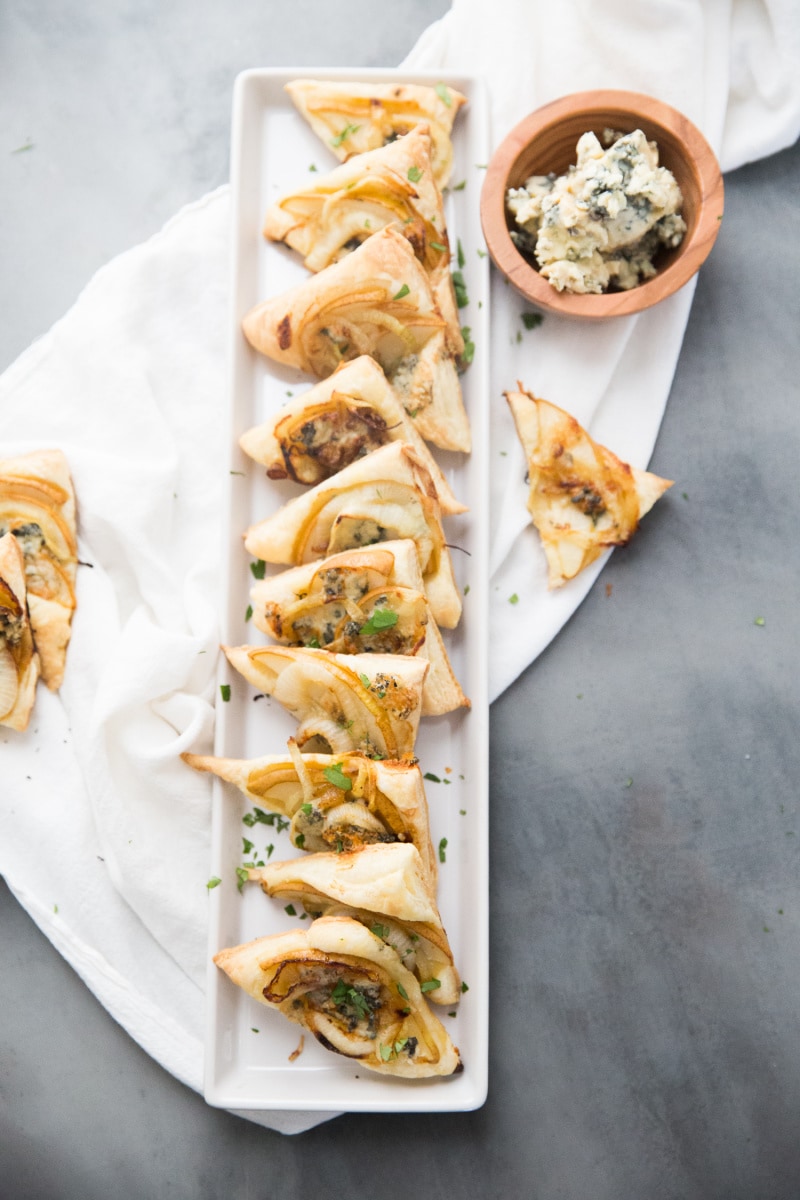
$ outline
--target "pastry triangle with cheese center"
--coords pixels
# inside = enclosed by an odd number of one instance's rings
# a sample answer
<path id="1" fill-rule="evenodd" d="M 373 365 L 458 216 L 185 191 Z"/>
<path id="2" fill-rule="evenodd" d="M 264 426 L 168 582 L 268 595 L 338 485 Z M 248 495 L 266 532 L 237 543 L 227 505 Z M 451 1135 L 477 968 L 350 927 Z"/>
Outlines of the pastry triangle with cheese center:
<path id="1" fill-rule="evenodd" d="M 289 820 L 291 844 L 310 853 L 340 850 L 349 851 L 377 843 L 413 844 L 419 852 L 423 874 L 431 891 L 435 890 L 438 870 L 429 832 L 428 805 L 418 765 L 395 761 L 376 761 L 350 751 L 339 755 L 301 754 L 293 738 L 289 740 L 289 752 L 245 761 L 184 753 L 183 759 L 196 770 L 208 772 L 236 786 L 248 800 Z"/>
<path id="2" fill-rule="evenodd" d="M 265 578 L 251 588 L 253 619 L 257 627 L 282 644 L 310 646 L 344 654 L 377 652 L 390 654 L 419 655 L 431 663 L 423 689 L 423 715 L 440 715 L 469 704 L 452 671 L 440 633 L 428 606 L 414 542 L 406 539 L 348 551 Z"/>
<path id="3" fill-rule="evenodd" d="M 506 394 L 527 459 L 530 484 L 528 508 L 541 537 L 549 568 L 549 586 L 554 589 L 570 580 L 608 548 L 628 543 L 642 517 L 673 482 L 626 464 L 605 447 L 595 442 L 573 417 L 556 406 L 522 391 Z"/>
<path id="4" fill-rule="evenodd" d="M 389 225 L 335 264 L 288 291 L 255 306 L 244 318 L 243 330 L 252 347 L 275 361 L 325 379 L 342 363 L 366 353 L 378 361 L 398 391 L 402 403 L 422 437 L 445 449 L 470 450 L 470 432 L 446 321 L 437 304 L 428 275 L 419 264 L 408 241 Z"/>
<path id="5" fill-rule="evenodd" d="M 433 478 L 442 512 L 447 515 L 466 511 L 466 507 L 456 500 L 448 483 L 378 363 L 369 356 L 363 356 L 341 365 L 331 376 L 294 398 L 266 422 L 247 431 L 240 439 L 241 448 L 256 461 L 266 466 L 268 477 L 275 479 L 289 478 L 306 486 L 320 483 L 365 454 L 391 441 L 403 441 L 412 445 L 418 457 Z"/>
<path id="6" fill-rule="evenodd" d="M 429 1000 L 451 1006 L 460 1000 L 460 982 L 446 934 L 418 852 L 412 844 L 374 844 L 349 852 L 320 853 L 249 869 L 248 878 L 257 881 L 268 895 L 293 903 L 301 903 L 311 916 L 348 916 L 358 920 L 397 952 L 406 967 L 416 975 Z"/>
<path id="7" fill-rule="evenodd" d="M 266 937 L 218 952 L 213 961 L 242 989 L 259 1002 L 275 1008 L 311 1032 L 324 1047 L 354 1060 L 360 1067 L 408 1079 L 451 1075 L 461 1070 L 459 1054 L 441 1023 L 428 1008 L 415 976 L 405 968 L 396 952 L 359 922 L 346 917 L 323 917 L 304 928 Z"/>
<path id="8" fill-rule="evenodd" d="M 23 554 L 18 541 L 10 532 L 0 536 L 0 724 L 21 732 L 27 728 L 35 697 L 36 684 L 40 669 L 39 658 L 35 652 L 26 603 L 26 586 Z"/>
<path id="9" fill-rule="evenodd" d="M 378 654 L 339 655 L 320 650 L 277 646 L 222 647 L 231 663 L 250 683 L 282 704 L 299 722 L 296 738 L 298 746 L 335 753 L 357 750 L 375 759 L 400 759 L 412 756 L 421 712 L 423 682 L 429 663 L 419 658 Z"/>
<path id="10" fill-rule="evenodd" d="M 440 509 L 433 482 L 411 446 L 394 441 L 353 463 L 327 481 L 292 500 L 269 517 L 246 530 L 245 547 L 254 557 L 277 564 L 301 564 L 345 550 L 408 537 L 415 543 L 426 594 L 434 619 L 444 628 L 455 628 L 461 615 L 461 603 L 441 522 Z"/>
<path id="11" fill-rule="evenodd" d="M 441 188 L 446 185 L 452 169 L 453 153 L 450 136 L 455 118 L 467 97 L 442 82 L 434 88 L 422 85 L 298 80 L 285 86 L 291 99 L 317 135 L 341 161 L 387 144 L 404 135 L 420 123 L 426 123 L 430 130 L 435 178 Z"/>
<path id="12" fill-rule="evenodd" d="M 0 462 L 0 535 L 9 531 L 17 538 L 25 560 L 28 606 L 33 637 L 41 663 L 41 678 L 51 690 L 57 690 L 62 681 L 74 607 L 77 554 L 75 499 L 66 459 L 60 450 L 45 450 Z"/>
<path id="13" fill-rule="evenodd" d="M 357 155 L 325 176 L 315 175 L 306 187 L 282 197 L 267 210 L 263 231 L 267 239 L 285 242 L 304 257 L 305 266 L 316 273 L 337 261 L 387 225 L 392 224 L 410 244 L 419 262 L 427 270 L 439 308 L 447 321 L 453 353 L 461 354 L 463 347 L 450 268 L 450 253 L 442 199 L 431 166 L 429 126 L 422 124 L 403 137 L 376 150 Z"/>

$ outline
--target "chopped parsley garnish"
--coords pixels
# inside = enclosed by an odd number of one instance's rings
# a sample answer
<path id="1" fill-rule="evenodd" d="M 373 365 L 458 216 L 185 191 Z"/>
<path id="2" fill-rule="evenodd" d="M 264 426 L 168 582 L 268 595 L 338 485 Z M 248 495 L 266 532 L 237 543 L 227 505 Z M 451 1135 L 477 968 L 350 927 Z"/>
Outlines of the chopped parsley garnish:
<path id="1" fill-rule="evenodd" d="M 465 189 L 466 185 L 466 178 L 459 183 L 453 186 L 450 190 L 455 191 L 460 191 Z"/>
<path id="2" fill-rule="evenodd" d="M 309 815 L 313 812 L 313 805 L 310 803 L 305 803 L 301 805 L 301 810 L 304 814 Z"/>
<path id="3" fill-rule="evenodd" d="M 311 172 L 315 172 L 318 170 L 315 164 L 311 163 L 307 169 Z"/>
<path id="4" fill-rule="evenodd" d="M 457 261 L 459 269 L 461 269 L 465 266 L 466 260 L 461 241 L 457 238 Z"/>
<path id="5" fill-rule="evenodd" d="M 393 296 L 393 300 L 398 300 L 403 298 L 410 293 L 410 289 L 407 284 L 403 284 L 399 291 Z"/>
<path id="6" fill-rule="evenodd" d="M 470 590 L 470 586 L 471 585 L 467 584 L 464 587 L 463 591 L 464 597 L 468 595 Z"/>
<path id="7" fill-rule="evenodd" d="M 371 685 L 371 681 L 369 677 L 362 673 L 359 673 L 359 679 L 365 689 L 369 690 Z"/>
<path id="8" fill-rule="evenodd" d="M 523 324 L 527 330 L 531 330 L 541 325 L 543 321 L 543 316 L 539 313 L 529 312 L 527 311 L 520 314 Z"/>
<path id="9" fill-rule="evenodd" d="M 518 604 L 519 600 L 517 593 L 513 593 L 509 598 L 509 603 L 513 605 Z"/>
<path id="10" fill-rule="evenodd" d="M 456 271 L 452 273 L 452 278 L 455 292 L 457 307 L 464 308 L 469 304 L 469 300 L 465 281 L 461 271 Z"/>
<path id="11" fill-rule="evenodd" d="M 341 146 L 344 141 L 353 134 L 358 131 L 361 125 L 347 124 L 337 136 L 331 141 L 331 145 L 335 148 Z"/>
<path id="12" fill-rule="evenodd" d="M 320 643 L 317 637 L 312 637 L 306 644 L 308 648 L 320 649 Z"/>
<path id="13" fill-rule="evenodd" d="M 285 906 L 284 911 L 290 916 L 296 916 L 297 914 L 296 910 L 293 904 L 291 903 Z"/>
<path id="14" fill-rule="evenodd" d="M 448 89 L 444 83 L 440 82 L 435 85 L 435 92 L 447 107 L 452 107 L 452 98 Z"/>
<path id="15" fill-rule="evenodd" d="M 220 687 L 220 691 L 221 697 L 223 702 L 229 702 L 231 697 L 231 686 L 228 684 L 221 684 Z"/>
<path id="16" fill-rule="evenodd" d="M 630 777 L 628 777 L 625 782 L 625 787 L 628 788 L 632 787 L 633 783 L 633 779 Z"/>
<path id="17" fill-rule="evenodd" d="M 253 609 L 251 605 L 248 605 L 245 615 L 245 622 L 249 622 L 253 615 Z"/>
<path id="18" fill-rule="evenodd" d="M 236 867 L 237 887 L 238 891 L 242 892 L 244 884 L 248 881 L 248 869 L 244 867 Z"/>
<path id="19" fill-rule="evenodd" d="M 208 881 L 206 885 L 207 889 L 211 890 L 211 889 L 215 888 L 221 884 L 221 878 L 217 876 L 212 876 Z M 57 911 L 57 907 L 53 911 Z"/>
<path id="20" fill-rule="evenodd" d="M 425 993 L 436 990 L 442 986 L 438 979 L 431 979 L 423 982 L 420 990 Z"/>
<path id="21" fill-rule="evenodd" d="M 304 833 L 299 833 L 295 839 L 295 844 L 297 848 L 304 849 L 305 837 Z"/>
<path id="22" fill-rule="evenodd" d="M 412 165 L 407 172 L 408 179 L 413 183 L 419 182 L 423 175 L 423 170 L 416 165 Z"/>
<path id="23" fill-rule="evenodd" d="M 386 607 L 376 607 L 367 621 L 361 628 L 360 634 L 369 636 L 379 631 L 392 628 L 398 623 L 399 617 L 398 612 Z"/>
<path id="24" fill-rule="evenodd" d="M 408 1001 L 409 999 L 408 995 L 402 983 L 397 982 L 397 990 L 400 995 L 404 1000 Z"/>
<path id="25" fill-rule="evenodd" d="M 393 1052 L 392 1046 L 381 1043 L 379 1046 L 380 1056 L 383 1061 L 387 1062 L 391 1059 Z"/>
<path id="26" fill-rule="evenodd" d="M 476 251 L 479 257 L 479 258 L 483 258 L 487 257 L 488 252 L 480 248 L 479 247 Z"/>
<path id="27" fill-rule="evenodd" d="M 233 476 L 238 476 L 245 477 L 245 472 L 234 470 L 229 470 L 229 474 Z"/>
<path id="28" fill-rule="evenodd" d="M 352 788 L 352 780 L 342 772 L 342 762 L 324 768 L 323 774 L 328 782 L 344 791 L 350 791 Z"/>
<path id="29" fill-rule="evenodd" d="M 251 854 L 254 849 L 254 843 L 243 837 L 242 839 L 243 843 L 243 848 L 242 853 L 246 855 Z"/>
<path id="30" fill-rule="evenodd" d="M 360 1018 L 365 1019 L 369 1017 L 372 1011 L 372 1006 L 368 999 L 358 987 L 348 985 L 340 978 L 331 993 L 331 999 L 337 1007 L 354 1010 Z"/>
<path id="31" fill-rule="evenodd" d="M 424 774 L 423 778 L 428 781 L 439 783 L 441 783 L 441 779 L 436 775 L 430 772 Z"/>
<path id="32" fill-rule="evenodd" d="M 475 345 L 470 336 L 471 332 L 471 327 L 462 327 L 461 332 L 464 343 L 464 348 L 460 356 L 460 361 L 463 366 L 469 365 L 473 362 L 475 350 Z"/>
<path id="33" fill-rule="evenodd" d="M 447 247 L 443 244 L 437 241 L 430 241 L 430 246 L 434 249 L 441 252 L 447 252 Z"/>
<path id="34" fill-rule="evenodd" d="M 257 560 L 250 564 L 250 570 L 255 579 L 259 580 L 263 580 L 265 575 L 265 562 L 261 560 Z"/>
<path id="35" fill-rule="evenodd" d="M 462 994 L 468 992 L 469 988 L 465 981 L 462 981 L 460 991 L 461 989 Z"/>
<path id="36" fill-rule="evenodd" d="M 268 859 L 270 858 L 274 850 L 274 844 L 268 844 L 265 849 L 266 854 Z"/>
<path id="37" fill-rule="evenodd" d="M 383 940 L 388 938 L 390 931 L 388 927 L 380 923 L 376 923 L 370 926 L 371 933 Z"/>
<path id="38" fill-rule="evenodd" d="M 35 147 L 35 143 L 29 140 L 29 141 L 23 144 L 11 151 L 11 154 L 14 155 L 26 152 L 31 150 Z"/>
<path id="39" fill-rule="evenodd" d="M 446 863 L 446 853 L 445 853 L 448 842 L 447 837 L 440 838 L 438 849 L 438 855 L 440 863 Z"/>
<path id="40" fill-rule="evenodd" d="M 754 623 L 757 626 L 761 627 L 765 626 L 765 619 L 762 615 L 755 618 Z"/>

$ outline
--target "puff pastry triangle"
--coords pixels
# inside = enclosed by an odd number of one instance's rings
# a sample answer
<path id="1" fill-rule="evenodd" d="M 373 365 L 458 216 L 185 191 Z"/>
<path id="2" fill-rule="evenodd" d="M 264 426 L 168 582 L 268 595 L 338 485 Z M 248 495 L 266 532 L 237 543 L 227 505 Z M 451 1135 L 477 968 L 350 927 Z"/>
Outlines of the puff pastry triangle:
<path id="1" fill-rule="evenodd" d="M 362 653 L 419 654 L 431 663 L 423 689 L 423 715 L 440 715 L 469 704 L 453 673 L 436 621 L 429 611 L 415 545 L 408 539 L 348 551 L 262 579 L 251 588 L 253 619 L 257 628 L 283 644 L 309 646 L 343 654 Z"/>
<path id="2" fill-rule="evenodd" d="M 51 690 L 57 690 L 62 682 L 75 602 L 75 583 L 77 568 L 77 546 L 75 497 L 66 459 L 60 450 L 44 450 L 0 462 L 0 535 L 10 531 L 17 539 L 24 556 L 29 614 L 34 640 L 41 663 L 41 677 Z"/>
<path id="3" fill-rule="evenodd" d="M 289 741 L 289 753 L 245 760 L 186 754 L 181 757 L 196 770 L 208 772 L 236 786 L 248 800 L 290 820 L 290 838 L 294 846 L 310 853 L 342 850 L 349 851 L 379 842 L 413 844 L 419 852 L 422 870 L 430 889 L 435 891 L 438 870 L 429 830 L 428 806 L 419 766 L 401 761 L 375 761 L 353 751 L 337 755 L 300 754 L 294 738 Z"/>
<path id="4" fill-rule="evenodd" d="M 470 450 L 470 432 L 456 367 L 455 354 L 448 341 L 448 328 L 432 290 L 430 280 L 405 238 L 389 225 L 341 260 L 283 294 L 256 305 L 244 318 L 243 330 L 252 347 L 275 361 L 325 379 L 342 363 L 366 353 L 379 362 L 400 394 L 401 401 L 421 436 L 444 449 Z"/>
<path id="5" fill-rule="evenodd" d="M 23 554 L 17 538 L 10 532 L 0 536 L 0 724 L 21 732 L 27 728 L 35 697 L 35 690 L 40 668 L 39 659 L 35 651 L 26 602 L 26 585 Z"/>
<path id="6" fill-rule="evenodd" d="M 456 585 L 433 481 L 409 444 L 392 442 L 353 463 L 327 481 L 292 500 L 263 521 L 249 528 L 245 534 L 245 548 L 254 556 L 268 562 L 280 564 L 302 564 L 340 551 L 408 537 L 415 543 L 426 594 L 435 621 L 445 628 L 455 628 L 461 615 L 461 598 Z"/>
<path id="7" fill-rule="evenodd" d="M 213 959 L 234 983 L 259 1002 L 275 1008 L 310 1031 L 324 1047 L 357 1061 L 360 1066 L 388 1075 L 411 1078 L 452 1075 L 462 1069 L 458 1051 L 442 1025 L 427 1006 L 415 976 L 405 968 L 396 952 L 359 922 L 347 917 L 322 917 L 305 929 L 293 930 L 220 951 Z"/>
<path id="8" fill-rule="evenodd" d="M 249 869 L 248 878 L 257 881 L 268 895 L 303 905 L 310 915 L 348 916 L 358 920 L 397 952 L 406 967 L 416 975 L 429 1000 L 440 1004 L 453 1005 L 460 1000 L 460 979 L 453 962 L 453 955 L 418 852 L 413 845 L 397 843 L 367 846 L 350 852 L 320 853 Z"/>
<path id="9" fill-rule="evenodd" d="M 296 737 L 298 745 L 313 750 L 324 749 L 335 754 L 355 750 L 377 759 L 400 759 L 412 756 L 421 712 L 422 686 L 429 665 L 423 659 L 379 654 L 339 655 L 320 650 L 278 646 L 222 647 L 232 665 L 252 684 L 277 700 L 300 721 Z"/>
<path id="10" fill-rule="evenodd" d="M 286 85 L 286 89 L 294 103 L 314 131 L 341 161 L 386 144 L 407 133 L 420 123 L 426 123 L 430 130 L 434 171 L 439 187 L 445 187 L 452 168 L 453 153 L 450 135 L 456 115 L 467 99 L 464 95 L 443 83 L 434 88 L 422 85 L 319 81 L 305 78 Z"/>
<path id="11" fill-rule="evenodd" d="M 590 564 L 607 548 L 628 544 L 641 518 L 673 482 L 627 465 L 605 447 L 595 442 L 571 415 L 552 404 L 523 391 L 506 394 L 527 459 L 530 483 L 528 507 L 541 539 L 548 563 L 550 588 L 561 586 Z"/>
<path id="12" fill-rule="evenodd" d="M 466 511 L 466 506 L 456 500 L 448 483 L 378 363 L 366 354 L 341 365 L 333 374 L 307 391 L 296 396 L 268 421 L 245 432 L 240 439 L 241 448 L 252 458 L 266 467 L 268 477 L 275 479 L 289 478 L 306 486 L 320 483 L 365 454 L 391 441 L 404 441 L 411 445 L 433 479 L 442 512 L 447 515 Z"/>

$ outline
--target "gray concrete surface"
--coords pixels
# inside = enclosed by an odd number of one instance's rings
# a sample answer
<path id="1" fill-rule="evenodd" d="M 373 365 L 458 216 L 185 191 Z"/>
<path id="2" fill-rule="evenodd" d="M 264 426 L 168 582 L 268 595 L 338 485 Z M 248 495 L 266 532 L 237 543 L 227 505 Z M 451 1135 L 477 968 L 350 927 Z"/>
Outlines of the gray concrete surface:
<path id="1" fill-rule="evenodd" d="M 628 549 L 616 555 L 569 626 L 492 709 L 492 1030 L 490 1099 L 479 1113 L 433 1117 L 347 1116 L 297 1138 L 285 1138 L 209 1108 L 159 1068 L 114 1024 L 0 883 L 3 961 L 0 977 L 0 1191 L 1 1200 L 268 1198 L 455 1196 L 531 1200 L 795 1200 L 800 1194 L 800 1003 L 798 577 L 800 558 L 795 496 L 800 447 L 798 320 L 800 154 L 797 147 L 728 176 L 725 227 L 703 273 L 652 468 L 678 480 Z M 155 230 L 181 205 L 226 179 L 230 84 L 237 70 L 253 65 L 326 64 L 393 65 L 447 4 L 414 0 L 396 10 L 359 0 L 227 5 L 7 0 L 0 11 L 1 368 L 60 316 L 98 265 Z"/>

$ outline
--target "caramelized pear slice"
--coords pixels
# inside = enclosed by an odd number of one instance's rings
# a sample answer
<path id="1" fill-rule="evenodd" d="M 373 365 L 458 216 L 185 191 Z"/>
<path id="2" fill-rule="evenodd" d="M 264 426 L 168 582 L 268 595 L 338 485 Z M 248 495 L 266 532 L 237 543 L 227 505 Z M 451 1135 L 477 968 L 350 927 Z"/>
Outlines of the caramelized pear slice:
<path id="1" fill-rule="evenodd" d="M 26 586 L 23 554 L 17 539 L 10 532 L 0 537 L 0 725 L 24 732 L 28 725 L 35 698 L 35 690 L 40 668 L 39 659 L 35 651 L 26 604 Z"/>

